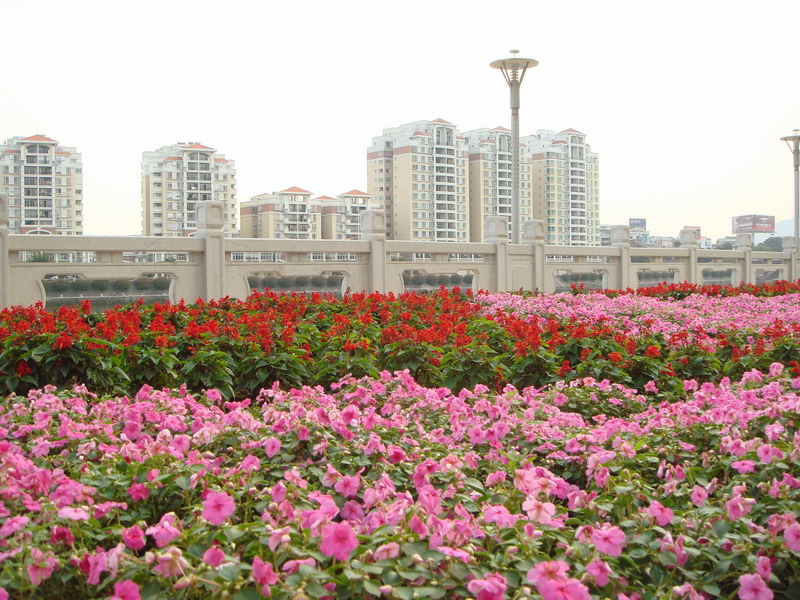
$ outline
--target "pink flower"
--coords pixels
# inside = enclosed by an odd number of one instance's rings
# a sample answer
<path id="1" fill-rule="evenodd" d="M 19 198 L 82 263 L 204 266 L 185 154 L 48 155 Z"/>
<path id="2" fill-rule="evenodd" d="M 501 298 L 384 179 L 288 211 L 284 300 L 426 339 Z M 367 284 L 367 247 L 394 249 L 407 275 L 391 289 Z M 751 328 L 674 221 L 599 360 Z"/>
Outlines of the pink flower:
<path id="1" fill-rule="evenodd" d="M 483 579 L 474 579 L 468 583 L 467 587 L 470 592 L 477 595 L 475 600 L 504 600 L 507 583 L 505 579 L 500 573 L 491 573 Z"/>
<path id="2" fill-rule="evenodd" d="M 786 546 L 790 549 L 796 552 L 800 552 L 800 524 L 795 523 L 786 527 L 783 533 Z"/>
<path id="3" fill-rule="evenodd" d="M 9 600 L 9 595 L 7 591 L 2 587 L 0 587 L 0 600 Z"/>
<path id="4" fill-rule="evenodd" d="M 266 455 L 270 458 L 274 457 L 282 448 L 282 444 L 280 440 L 274 437 L 271 437 L 264 442 L 264 448 Z"/>
<path id="5" fill-rule="evenodd" d="M 0 539 L 4 538 L 24 528 L 30 520 L 27 516 L 16 516 L 5 519 L 6 520 L 0 529 Z"/>
<path id="6" fill-rule="evenodd" d="M 27 570 L 30 580 L 33 585 L 38 586 L 44 580 L 49 578 L 59 563 L 52 552 L 43 553 L 38 547 L 34 547 L 31 551 L 31 564 L 27 566 Z"/>
<path id="7" fill-rule="evenodd" d="M 757 449 L 757 453 L 762 463 L 768 464 L 772 462 L 773 458 L 777 458 L 779 459 L 783 457 L 783 452 L 779 449 L 769 444 L 763 444 Z"/>
<path id="8" fill-rule="evenodd" d="M 203 559 L 205 563 L 213 567 L 217 567 L 222 564 L 225 558 L 224 552 L 216 545 L 212 545 L 203 555 Z"/>
<path id="9" fill-rule="evenodd" d="M 358 474 L 353 476 L 345 476 L 338 480 L 334 485 L 334 489 L 345 497 L 351 497 L 357 494 L 359 487 L 359 478 Z"/>
<path id="10" fill-rule="evenodd" d="M 570 567 L 565 561 L 559 560 L 551 561 L 540 562 L 527 572 L 527 581 L 531 583 L 537 584 L 543 581 L 565 581 L 568 579 L 566 575 Z"/>
<path id="11" fill-rule="evenodd" d="M 483 518 L 488 523 L 495 523 L 500 528 L 509 528 L 514 526 L 520 515 L 512 515 L 504 505 L 492 505 L 484 507 Z"/>
<path id="12" fill-rule="evenodd" d="M 70 546 L 74 541 L 74 536 L 68 528 L 60 526 L 54 526 L 51 532 L 50 541 L 54 544 L 62 542 Z"/>
<path id="13" fill-rule="evenodd" d="M 164 578 L 177 577 L 183 575 L 183 570 L 190 565 L 182 556 L 182 551 L 175 547 L 169 547 L 166 551 L 157 558 L 157 565 L 152 569 Z"/>
<path id="14" fill-rule="evenodd" d="M 726 507 L 730 520 L 736 520 L 748 514 L 755 503 L 755 500 L 751 498 L 747 498 L 737 495 L 726 502 Z"/>
<path id="15" fill-rule="evenodd" d="M 339 560 L 346 560 L 358 544 L 355 532 L 349 523 L 345 522 L 338 523 L 329 523 L 323 529 L 321 535 L 322 539 L 319 550 L 327 556 L 331 556 Z"/>
<path id="16" fill-rule="evenodd" d="M 648 513 L 654 517 L 655 517 L 657 524 L 662 527 L 671 523 L 674 517 L 673 511 L 654 500 L 651 503 L 648 509 Z"/>
<path id="17" fill-rule="evenodd" d="M 114 595 L 107 600 L 141 600 L 139 585 L 131 580 L 126 579 L 122 581 L 114 583 Z"/>
<path id="18" fill-rule="evenodd" d="M 471 555 L 467 552 L 461 549 L 444 546 L 437 546 L 436 549 L 443 554 L 460 560 L 466 564 L 471 560 Z"/>
<path id="19" fill-rule="evenodd" d="M 545 524 L 549 523 L 556 510 L 556 508 L 554 504 L 550 502 L 543 502 L 534 497 L 529 497 L 522 505 L 522 509 L 526 511 L 529 519 L 535 522 L 539 522 Z"/>
<path id="20" fill-rule="evenodd" d="M 222 396 L 219 390 L 215 389 L 208 389 L 205 394 L 207 399 L 211 402 L 218 403 L 222 400 Z"/>
<path id="21" fill-rule="evenodd" d="M 395 542 L 391 542 L 382 545 L 375 550 L 374 555 L 377 560 L 384 560 L 399 557 L 399 553 L 400 549 L 398 544 Z"/>
<path id="22" fill-rule="evenodd" d="M 158 524 L 147 529 L 145 533 L 152 536 L 155 539 L 157 547 L 162 548 L 170 542 L 180 536 L 180 531 L 174 525 L 176 517 L 173 512 L 163 515 Z"/>
<path id="23" fill-rule="evenodd" d="M 261 589 L 262 596 L 270 596 L 270 586 L 278 582 L 278 575 L 274 570 L 271 563 L 265 563 L 260 557 L 256 556 L 253 561 L 252 568 L 252 575 L 255 582 L 263 587 Z"/>
<path id="24" fill-rule="evenodd" d="M 651 392 L 652 393 L 656 393 L 659 391 L 654 381 L 651 380 L 646 383 L 644 387 L 645 391 Z"/>
<path id="25" fill-rule="evenodd" d="M 147 499 L 149 495 L 149 490 L 144 484 L 140 483 L 134 483 L 127 490 L 129 494 L 134 501 L 139 501 Z"/>
<path id="26" fill-rule="evenodd" d="M 133 550 L 139 550 L 145 546 L 146 541 L 144 532 L 138 525 L 122 530 L 121 534 L 122 540 L 127 547 Z"/>
<path id="27" fill-rule="evenodd" d="M 597 586 L 602 587 L 608 584 L 610 580 L 609 576 L 613 574 L 612 570 L 607 563 L 599 559 L 595 559 L 586 565 L 586 572 L 593 576 L 594 579 Z"/>
<path id="28" fill-rule="evenodd" d="M 293 574 L 299 570 L 300 566 L 304 565 L 313 566 L 317 565 L 315 559 L 309 557 L 305 559 L 299 559 L 286 561 L 281 567 L 281 571 L 285 572 L 289 574 Z"/>
<path id="29" fill-rule="evenodd" d="M 279 503 L 285 499 L 286 495 L 286 488 L 284 484 L 279 481 L 273 487 L 271 491 L 271 497 L 274 502 Z"/>
<path id="30" fill-rule="evenodd" d="M 591 600 L 591 596 L 585 586 L 577 580 L 572 578 L 563 580 L 543 580 L 536 584 L 537 591 L 541 594 L 543 600 Z"/>
<path id="31" fill-rule="evenodd" d="M 742 460 L 740 461 L 734 461 L 731 465 L 731 467 L 741 474 L 752 472 L 755 470 L 755 462 L 750 460 Z"/>
<path id="32" fill-rule="evenodd" d="M 59 517 L 68 519 L 76 521 L 81 520 L 89 520 L 90 516 L 86 510 L 81 508 L 69 507 L 64 507 L 59 510 L 58 515 Z"/>
<path id="33" fill-rule="evenodd" d="M 691 499 L 694 504 L 699 507 L 703 506 L 708 498 L 708 494 L 705 489 L 701 486 L 696 485 L 693 488 L 691 495 Z"/>
<path id="34" fill-rule="evenodd" d="M 213 525 L 220 525 L 226 521 L 235 511 L 235 502 L 231 496 L 223 492 L 215 492 L 211 491 L 206 497 L 202 513 L 202 517 Z"/>
<path id="35" fill-rule="evenodd" d="M 762 578 L 756 574 L 747 574 L 739 577 L 738 582 L 740 586 L 738 591 L 738 595 L 741 600 L 772 600 L 774 593 L 770 591 Z"/>
<path id="36" fill-rule="evenodd" d="M 768 582 L 770 578 L 772 570 L 771 567 L 771 562 L 769 558 L 765 556 L 758 557 L 756 568 L 756 572 L 763 578 L 765 582 Z"/>
<path id="37" fill-rule="evenodd" d="M 626 540 L 625 533 L 619 527 L 606 524 L 602 528 L 593 530 L 590 538 L 600 552 L 616 557 L 620 556 L 621 552 Z"/>

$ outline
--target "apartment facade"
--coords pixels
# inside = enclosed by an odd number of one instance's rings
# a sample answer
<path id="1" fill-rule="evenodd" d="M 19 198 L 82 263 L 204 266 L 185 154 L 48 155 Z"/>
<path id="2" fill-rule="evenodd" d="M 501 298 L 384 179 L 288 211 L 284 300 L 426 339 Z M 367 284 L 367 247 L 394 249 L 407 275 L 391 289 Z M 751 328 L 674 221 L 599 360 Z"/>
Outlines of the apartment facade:
<path id="1" fill-rule="evenodd" d="M 467 142 L 455 125 L 441 118 L 430 121 L 418 121 L 383 130 L 382 135 L 374 138 L 367 152 L 367 168 L 368 192 L 386 212 L 387 238 L 398 240 L 437 241 L 469 241 L 470 229 L 468 155 Z"/>
<path id="2" fill-rule="evenodd" d="M 311 198 L 311 192 L 298 187 L 291 187 L 278 192 L 260 194 L 241 204 L 241 237 L 253 238 L 309 240 L 321 239 L 321 202 Z"/>
<path id="3" fill-rule="evenodd" d="M 8 226 L 11 233 L 42 235 L 81 235 L 83 231 L 83 169 L 81 156 L 74 147 L 61 146 L 58 141 L 39 134 L 27 137 L 14 137 L 6 140 L 0 147 L 0 195 L 7 197 L 8 209 Z"/>
<path id="4" fill-rule="evenodd" d="M 210 147 L 197 143 L 190 142 L 165 146 L 151 152 L 144 152 L 142 156 L 142 235 L 165 237 L 193 236 L 197 231 L 197 203 L 214 200 L 223 202 L 225 223 L 223 231 L 228 238 L 238 235 L 236 189 L 236 171 L 234 162 Z"/>
<path id="5" fill-rule="evenodd" d="M 574 129 L 567 129 L 558 133 L 550 130 L 540 130 L 534 135 L 521 138 L 531 153 L 533 218 L 545 220 L 545 243 L 556 245 L 599 246 L 601 242 L 599 227 L 599 167 L 598 156 L 586 142 L 586 135 Z"/>
<path id="6" fill-rule="evenodd" d="M 334 198 L 324 196 L 314 199 L 320 203 L 322 219 L 321 224 L 321 238 L 335 240 L 357 240 L 361 239 L 360 227 L 361 213 L 366 210 L 382 210 L 378 201 L 372 196 L 362 191 L 355 189 L 338 195 Z"/>
<path id="7" fill-rule="evenodd" d="M 512 222 L 512 135 L 510 130 L 504 127 L 496 127 L 492 129 L 477 129 L 464 133 L 469 149 L 469 174 L 470 242 L 483 242 L 486 237 L 486 218 L 492 216 L 507 217 L 510 239 Z M 526 145 L 520 143 L 519 165 L 520 177 L 520 240 L 522 236 L 522 223 L 533 218 L 531 176 L 531 157 Z"/>

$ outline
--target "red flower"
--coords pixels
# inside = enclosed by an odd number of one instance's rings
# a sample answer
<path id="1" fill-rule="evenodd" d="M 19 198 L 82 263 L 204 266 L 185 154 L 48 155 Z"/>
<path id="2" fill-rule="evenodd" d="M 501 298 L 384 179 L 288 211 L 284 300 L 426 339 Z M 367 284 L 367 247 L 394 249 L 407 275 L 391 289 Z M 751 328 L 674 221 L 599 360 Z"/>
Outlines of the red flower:
<path id="1" fill-rule="evenodd" d="M 73 339 L 65 333 L 63 333 L 58 336 L 54 342 L 51 347 L 54 349 L 60 350 L 72 347 L 73 343 Z"/>
<path id="2" fill-rule="evenodd" d="M 17 369 L 17 373 L 19 377 L 23 377 L 32 373 L 32 371 L 28 365 L 26 361 L 22 360 L 18 364 Z"/>

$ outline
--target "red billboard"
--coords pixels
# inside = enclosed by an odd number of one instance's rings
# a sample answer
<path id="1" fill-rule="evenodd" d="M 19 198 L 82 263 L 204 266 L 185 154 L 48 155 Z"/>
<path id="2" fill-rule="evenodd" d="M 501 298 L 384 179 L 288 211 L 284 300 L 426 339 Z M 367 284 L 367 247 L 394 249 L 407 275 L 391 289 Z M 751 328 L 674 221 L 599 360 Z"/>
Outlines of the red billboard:
<path id="1" fill-rule="evenodd" d="M 732 233 L 774 233 L 775 229 L 775 217 L 767 215 L 742 215 L 732 217 Z"/>

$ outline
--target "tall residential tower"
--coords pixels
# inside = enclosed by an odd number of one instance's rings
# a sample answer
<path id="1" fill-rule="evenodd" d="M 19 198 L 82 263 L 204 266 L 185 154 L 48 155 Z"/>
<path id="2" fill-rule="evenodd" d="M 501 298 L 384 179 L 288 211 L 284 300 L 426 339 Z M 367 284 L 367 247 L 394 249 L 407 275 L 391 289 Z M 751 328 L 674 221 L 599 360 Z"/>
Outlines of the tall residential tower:
<path id="1" fill-rule="evenodd" d="M 228 160 L 214 149 L 197 143 L 190 142 L 166 146 L 151 152 L 144 152 L 142 156 L 142 199 L 143 235 L 167 237 L 191 236 L 197 232 L 197 203 L 207 201 L 221 201 L 224 206 L 224 232 L 226 236 L 238 236 L 237 223 L 238 211 L 236 201 L 236 169 L 233 161 Z"/>
<path id="2" fill-rule="evenodd" d="M 441 119 L 430 121 L 419 121 L 384 130 L 382 135 L 374 138 L 367 155 L 368 193 L 377 199 L 377 204 L 385 207 L 388 239 L 400 240 L 435 241 L 469 241 L 469 201 L 468 150 L 466 141 L 453 124 Z"/>
<path id="3" fill-rule="evenodd" d="M 81 155 L 72 147 L 61 146 L 57 141 L 41 135 L 9 138 L 0 147 L 0 175 L 2 184 L 0 194 L 7 197 L 8 209 L 8 227 L 12 233 L 47 235 L 81 235 L 83 231 L 83 180 Z"/>
<path id="4" fill-rule="evenodd" d="M 594 246 L 600 246 L 599 217 L 599 183 L 598 156 L 586 142 L 586 135 L 574 129 L 567 129 L 558 133 L 548 130 L 540 130 L 534 135 L 520 138 L 530 151 L 532 162 L 533 204 L 533 218 L 545 220 L 545 240 L 547 244 Z"/>

